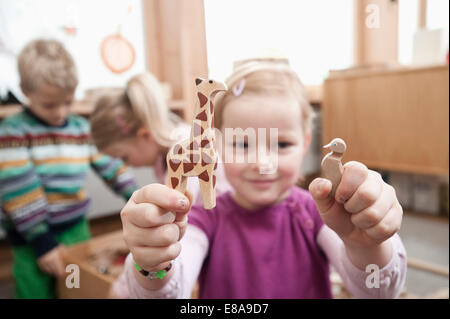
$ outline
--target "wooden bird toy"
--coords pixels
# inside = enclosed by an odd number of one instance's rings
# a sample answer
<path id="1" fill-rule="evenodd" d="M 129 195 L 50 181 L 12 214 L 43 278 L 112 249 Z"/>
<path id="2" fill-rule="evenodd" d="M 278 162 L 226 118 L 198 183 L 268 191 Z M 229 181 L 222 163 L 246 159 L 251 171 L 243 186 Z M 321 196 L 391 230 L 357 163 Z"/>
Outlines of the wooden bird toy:
<path id="1" fill-rule="evenodd" d="M 191 130 L 190 138 L 174 145 L 169 151 L 166 158 L 168 170 L 167 185 L 185 194 L 187 183 L 187 178 L 197 176 L 200 184 L 204 208 L 211 209 L 215 207 L 216 203 L 216 195 L 215 190 L 218 155 L 214 147 L 215 134 L 214 129 L 214 108 L 212 100 L 218 92 L 227 90 L 226 84 L 209 79 L 209 80 L 198 78 L 195 80 L 197 91 L 197 96 L 196 111 Z"/>
<path id="2" fill-rule="evenodd" d="M 336 189 L 340 182 L 342 177 L 343 171 L 343 166 L 341 161 L 343 156 L 346 149 L 346 143 L 340 138 L 334 138 L 330 143 L 324 146 L 324 148 L 328 148 L 332 151 L 326 154 L 321 163 L 322 168 L 326 178 L 332 182 L 332 189 L 330 194 L 333 198 L 335 195 Z"/>

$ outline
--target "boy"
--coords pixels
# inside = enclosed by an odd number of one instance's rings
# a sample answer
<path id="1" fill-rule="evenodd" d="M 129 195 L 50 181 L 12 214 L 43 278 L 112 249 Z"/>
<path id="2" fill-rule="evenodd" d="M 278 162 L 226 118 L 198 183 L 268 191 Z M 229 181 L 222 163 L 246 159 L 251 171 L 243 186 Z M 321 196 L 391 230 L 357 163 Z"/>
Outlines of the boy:
<path id="1" fill-rule="evenodd" d="M 91 142 L 89 122 L 81 117 L 69 113 L 78 81 L 75 64 L 71 56 L 58 41 L 41 39 L 30 42 L 20 53 L 18 61 L 21 88 L 29 103 L 21 112 L 5 119 L 0 125 L 0 211 L 7 237 L 13 248 L 13 274 L 15 281 L 15 298 L 55 298 L 54 276 L 65 276 L 65 268 L 61 256 L 62 245 L 70 245 L 90 238 L 89 227 L 85 216 L 88 210 L 90 200 L 83 189 L 83 184 L 90 165 L 115 192 L 128 199 L 136 188 L 134 180 L 121 161 L 99 154 Z"/>

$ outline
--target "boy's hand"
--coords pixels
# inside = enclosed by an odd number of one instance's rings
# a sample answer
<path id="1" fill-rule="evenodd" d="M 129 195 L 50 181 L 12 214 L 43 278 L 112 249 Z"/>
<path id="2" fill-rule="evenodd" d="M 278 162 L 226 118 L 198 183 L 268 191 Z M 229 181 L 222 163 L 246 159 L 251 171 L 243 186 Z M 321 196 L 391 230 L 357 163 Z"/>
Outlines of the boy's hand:
<path id="1" fill-rule="evenodd" d="M 164 185 L 158 184 L 150 184 L 134 192 L 132 196 L 121 212 L 124 239 L 133 256 L 134 261 L 142 268 L 148 271 L 156 271 L 164 268 L 168 266 L 170 261 L 174 259 L 180 254 L 181 248 L 179 241 L 183 236 L 187 226 L 187 213 L 190 209 L 192 200 L 191 196 L 188 192 L 187 197 L 178 191 L 172 189 Z"/>
<path id="2" fill-rule="evenodd" d="M 65 270 L 65 266 L 64 262 L 62 258 L 62 252 L 61 250 L 63 246 L 59 245 L 40 257 L 37 261 L 39 268 L 44 272 L 52 275 L 58 277 L 62 277 L 66 274 Z"/>
<path id="3" fill-rule="evenodd" d="M 344 165 L 344 170 L 341 181 L 336 190 L 335 198 L 328 197 L 332 187 L 330 180 L 319 178 L 315 179 L 309 186 L 309 190 L 313 197 L 324 222 L 339 235 L 347 247 L 358 249 L 376 247 L 399 231 L 402 219 L 403 211 L 397 199 L 394 188 L 383 181 L 380 174 L 372 170 L 368 170 L 366 166 L 358 162 L 349 162 Z"/>

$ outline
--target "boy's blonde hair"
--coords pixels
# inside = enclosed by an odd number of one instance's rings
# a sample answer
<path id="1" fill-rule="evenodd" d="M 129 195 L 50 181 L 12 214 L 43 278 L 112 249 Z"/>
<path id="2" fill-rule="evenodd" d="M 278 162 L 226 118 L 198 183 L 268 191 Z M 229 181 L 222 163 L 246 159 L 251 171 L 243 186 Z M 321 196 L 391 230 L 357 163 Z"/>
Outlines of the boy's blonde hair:
<path id="1" fill-rule="evenodd" d="M 25 93 L 31 93 L 44 84 L 52 85 L 68 91 L 74 91 L 78 83 L 78 78 L 75 64 L 73 59 L 70 54 L 59 41 L 48 39 L 38 39 L 28 43 L 22 50 L 18 58 L 18 69 L 22 88 Z"/>
<path id="2" fill-rule="evenodd" d="M 306 97 L 304 86 L 293 69 L 289 65 L 288 60 L 283 58 L 259 58 L 240 61 L 234 63 L 234 70 L 232 74 L 226 81 L 229 90 L 216 98 L 215 107 L 215 120 L 217 128 L 221 129 L 223 121 L 223 112 L 226 105 L 236 99 L 247 94 L 260 94 L 275 93 L 294 97 L 301 109 L 301 118 L 304 135 L 310 133 L 312 129 L 312 123 L 313 113 L 312 108 Z M 233 93 L 235 88 L 243 86 L 243 91 L 238 94 Z"/>
<path id="3" fill-rule="evenodd" d="M 130 137 L 136 136 L 137 131 L 141 128 L 145 127 L 149 130 L 153 137 L 160 146 L 169 147 L 175 142 L 172 135 L 173 130 L 181 123 L 181 119 L 169 110 L 164 93 L 159 82 L 152 74 L 147 72 L 135 76 L 129 80 L 124 91 L 117 93 L 106 94 L 99 99 L 96 104 L 95 109 L 90 118 L 92 138 L 99 149 L 103 149 L 112 144 Z"/>

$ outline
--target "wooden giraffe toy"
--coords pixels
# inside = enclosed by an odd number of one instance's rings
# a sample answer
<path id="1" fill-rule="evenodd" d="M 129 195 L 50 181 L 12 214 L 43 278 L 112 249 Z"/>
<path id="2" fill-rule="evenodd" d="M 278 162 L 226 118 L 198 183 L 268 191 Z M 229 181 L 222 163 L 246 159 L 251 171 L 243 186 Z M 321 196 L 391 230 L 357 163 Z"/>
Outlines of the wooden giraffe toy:
<path id="1" fill-rule="evenodd" d="M 338 138 L 334 138 L 330 143 L 323 147 L 331 149 L 330 153 L 326 154 L 322 161 L 321 166 L 326 178 L 332 182 L 332 189 L 330 194 L 333 198 L 335 195 L 336 189 L 340 182 L 342 177 L 343 171 L 343 166 L 341 160 L 343 156 L 346 149 L 346 144 L 343 139 Z"/>
<path id="2" fill-rule="evenodd" d="M 218 155 L 214 147 L 215 134 L 214 131 L 214 108 L 212 100 L 218 92 L 227 90 L 226 84 L 212 80 L 207 80 L 199 78 L 195 80 L 197 91 L 197 96 L 196 111 L 191 130 L 190 138 L 174 145 L 169 151 L 166 158 L 168 170 L 167 185 L 185 194 L 187 183 L 187 178 L 197 176 L 200 184 L 204 208 L 211 209 L 216 206 L 216 196 L 215 192 L 216 174 Z"/>

